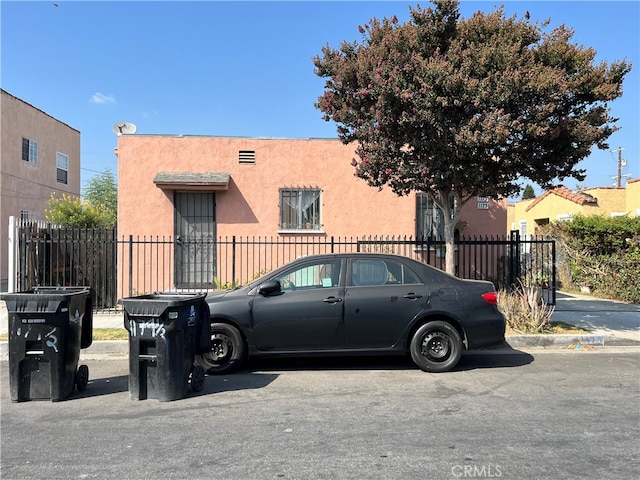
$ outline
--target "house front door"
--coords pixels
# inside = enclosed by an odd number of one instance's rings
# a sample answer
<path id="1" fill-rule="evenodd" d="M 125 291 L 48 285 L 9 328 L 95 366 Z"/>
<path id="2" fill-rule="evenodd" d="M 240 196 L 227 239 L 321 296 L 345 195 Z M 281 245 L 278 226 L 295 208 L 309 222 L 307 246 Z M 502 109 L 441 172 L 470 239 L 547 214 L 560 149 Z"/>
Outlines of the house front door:
<path id="1" fill-rule="evenodd" d="M 215 237 L 216 233 L 215 210 L 215 192 L 175 192 L 174 202 L 175 208 L 175 273 L 176 287 L 189 288 L 211 287 L 214 283 L 216 260 Z"/>

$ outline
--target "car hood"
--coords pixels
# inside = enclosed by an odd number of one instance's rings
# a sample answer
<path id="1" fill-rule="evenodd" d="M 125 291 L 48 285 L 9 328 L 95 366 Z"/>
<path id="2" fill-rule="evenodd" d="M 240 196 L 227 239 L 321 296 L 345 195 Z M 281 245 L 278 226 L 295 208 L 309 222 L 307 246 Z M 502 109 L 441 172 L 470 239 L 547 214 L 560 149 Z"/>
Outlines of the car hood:
<path id="1" fill-rule="evenodd" d="M 207 294 L 206 299 L 207 303 L 210 303 L 215 302 L 220 300 L 229 294 L 232 290 L 216 290 L 215 292 Z"/>
<path id="2" fill-rule="evenodd" d="M 213 292 L 208 293 L 206 299 L 207 303 L 215 303 L 227 298 L 228 297 L 233 297 L 244 296 L 247 294 L 248 290 L 247 286 L 237 288 L 224 290 L 217 290 Z"/>

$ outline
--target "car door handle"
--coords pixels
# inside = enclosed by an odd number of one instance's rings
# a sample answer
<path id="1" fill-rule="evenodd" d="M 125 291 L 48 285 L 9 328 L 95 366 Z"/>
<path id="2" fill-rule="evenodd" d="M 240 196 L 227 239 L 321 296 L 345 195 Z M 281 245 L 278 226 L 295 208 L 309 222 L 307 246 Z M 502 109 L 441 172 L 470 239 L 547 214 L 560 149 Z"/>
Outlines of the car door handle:
<path id="1" fill-rule="evenodd" d="M 323 302 L 327 303 L 331 303 L 333 304 L 337 303 L 342 302 L 342 298 L 338 297 L 334 297 L 332 296 L 324 299 L 323 298 Z"/>
<path id="2" fill-rule="evenodd" d="M 416 294 L 412 292 L 413 293 L 409 293 L 405 295 L 404 294 L 404 298 L 414 300 L 422 297 L 422 295 L 420 294 Z"/>

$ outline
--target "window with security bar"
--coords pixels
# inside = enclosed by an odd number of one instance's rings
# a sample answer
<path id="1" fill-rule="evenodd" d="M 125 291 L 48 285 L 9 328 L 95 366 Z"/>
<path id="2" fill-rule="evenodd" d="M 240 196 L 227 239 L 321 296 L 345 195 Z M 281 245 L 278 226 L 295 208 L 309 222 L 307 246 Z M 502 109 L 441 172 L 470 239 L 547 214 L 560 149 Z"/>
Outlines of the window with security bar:
<path id="1" fill-rule="evenodd" d="M 444 239 L 444 213 L 435 203 L 431 195 L 424 193 L 418 193 L 416 197 L 416 237 L 419 239 L 425 239 L 429 238 L 440 241 Z M 455 197 L 451 194 L 450 199 L 452 210 L 455 206 Z"/>
<path id="2" fill-rule="evenodd" d="M 321 230 L 321 189 L 280 189 L 280 230 Z"/>

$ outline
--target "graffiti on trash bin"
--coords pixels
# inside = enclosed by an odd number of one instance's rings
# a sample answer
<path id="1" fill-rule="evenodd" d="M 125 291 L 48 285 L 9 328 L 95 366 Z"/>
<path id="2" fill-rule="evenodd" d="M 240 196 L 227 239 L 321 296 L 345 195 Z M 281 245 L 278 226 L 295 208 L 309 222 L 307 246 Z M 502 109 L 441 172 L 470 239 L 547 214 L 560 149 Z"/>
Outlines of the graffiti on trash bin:
<path id="1" fill-rule="evenodd" d="M 58 354 L 58 336 L 56 335 L 57 327 L 52 327 L 50 331 L 44 335 L 45 341 L 46 346 L 53 349 Z M 25 339 L 29 339 L 29 337 L 32 331 L 32 327 L 30 324 L 25 330 L 23 336 L 23 331 L 21 327 L 18 327 L 16 331 L 16 336 L 19 337 L 24 336 Z M 43 339 L 41 330 L 36 330 L 37 334 L 36 341 L 40 342 Z M 25 323 L 41 323 L 39 322 L 22 322 Z"/>
<path id="2" fill-rule="evenodd" d="M 190 312 L 187 325 L 189 326 L 193 326 L 196 324 L 197 320 L 197 315 L 195 307 L 192 305 L 190 308 Z"/>
<path id="3" fill-rule="evenodd" d="M 53 334 L 56 332 L 56 328 L 53 328 L 49 333 L 45 335 L 46 341 L 46 345 L 51 348 L 53 348 L 56 353 L 58 353 L 58 348 L 57 344 L 58 340 L 57 336 Z"/>
<path id="4" fill-rule="evenodd" d="M 166 331 L 164 324 L 160 323 L 157 319 L 152 319 L 145 322 L 137 322 L 134 320 L 129 320 L 129 329 L 131 337 L 135 337 L 139 336 L 142 337 L 149 336 L 153 338 L 158 337 L 165 339 Z"/>

